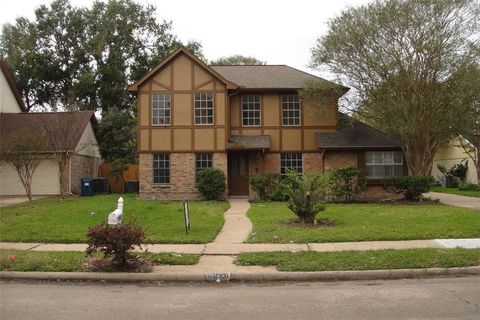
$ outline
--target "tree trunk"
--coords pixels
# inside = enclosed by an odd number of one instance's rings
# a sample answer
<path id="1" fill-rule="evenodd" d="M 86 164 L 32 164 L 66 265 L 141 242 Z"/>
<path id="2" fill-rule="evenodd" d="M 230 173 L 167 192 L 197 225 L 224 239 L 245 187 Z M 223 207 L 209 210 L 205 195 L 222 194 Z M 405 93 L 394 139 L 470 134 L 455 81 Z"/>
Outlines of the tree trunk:
<path id="1" fill-rule="evenodd" d="M 432 168 L 433 162 L 433 157 L 430 152 L 425 151 L 415 150 L 411 151 L 410 149 L 406 148 L 404 150 L 404 155 L 407 163 L 408 175 L 411 176 L 430 176 Z"/>
<path id="2" fill-rule="evenodd" d="M 66 155 L 58 155 L 57 161 L 59 165 L 59 176 L 60 188 L 60 192 L 61 200 L 64 200 L 65 198 L 65 194 L 64 185 L 63 181 L 65 176 L 65 169 L 67 165 L 69 157 L 67 153 Z"/>

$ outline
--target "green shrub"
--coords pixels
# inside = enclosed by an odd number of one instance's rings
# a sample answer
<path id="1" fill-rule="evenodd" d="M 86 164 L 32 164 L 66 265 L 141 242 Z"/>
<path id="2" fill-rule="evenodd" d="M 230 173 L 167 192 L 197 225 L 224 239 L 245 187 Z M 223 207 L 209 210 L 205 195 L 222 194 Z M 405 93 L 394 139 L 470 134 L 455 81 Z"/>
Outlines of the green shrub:
<path id="1" fill-rule="evenodd" d="M 428 192 L 430 189 L 432 181 L 432 178 L 428 176 L 400 176 L 396 177 L 392 177 L 385 180 L 384 188 L 388 192 L 396 194 L 400 194 L 403 193 L 405 200 L 410 201 L 415 201 L 419 199 L 422 194 Z"/>
<path id="2" fill-rule="evenodd" d="M 355 195 L 359 193 L 364 189 L 365 183 L 365 179 L 359 177 L 359 171 L 357 168 L 350 166 L 331 169 L 324 172 L 324 177 L 326 185 L 325 190 L 325 195 L 328 200 L 337 202 L 346 201 L 352 201 Z"/>
<path id="3" fill-rule="evenodd" d="M 301 175 L 294 171 L 287 172 L 287 178 L 291 186 L 289 198 L 288 208 L 295 213 L 295 214 L 304 224 L 314 224 L 318 213 L 325 210 L 325 205 L 322 200 L 323 198 L 324 188 L 322 178 L 320 174 L 306 173 Z"/>
<path id="4" fill-rule="evenodd" d="M 254 175 L 250 177 L 250 184 L 261 200 L 271 200 L 271 195 L 273 191 L 279 183 L 279 178 L 278 174 L 272 173 L 267 173 L 263 175 Z"/>
<path id="5" fill-rule="evenodd" d="M 288 179 L 279 179 L 279 181 L 275 188 L 274 188 L 270 194 L 269 199 L 272 201 L 288 201 L 289 199 L 289 195 L 291 192 L 291 187 L 289 182 Z"/>
<path id="6" fill-rule="evenodd" d="M 288 201 L 289 188 L 290 190 L 288 179 L 281 178 L 280 175 L 273 173 L 267 173 L 261 176 L 259 175 L 254 175 L 250 177 L 250 184 L 260 200 L 269 201 Z"/>
<path id="7" fill-rule="evenodd" d="M 464 191 L 479 191 L 478 185 L 470 183 L 466 184 L 458 188 L 459 190 Z"/>
<path id="8" fill-rule="evenodd" d="M 198 189 L 207 200 L 215 200 L 219 199 L 226 189 L 226 178 L 224 173 L 222 170 L 215 168 L 206 168 L 201 170 L 198 174 Z"/>
<path id="9" fill-rule="evenodd" d="M 445 166 L 441 165 L 437 165 L 438 170 L 443 173 L 446 177 L 446 187 L 463 187 L 466 181 L 467 174 L 468 168 L 468 161 L 465 159 L 458 164 L 453 165 L 448 171 Z"/>
<path id="10" fill-rule="evenodd" d="M 115 226 L 108 225 L 106 222 L 90 227 L 87 233 L 87 242 L 88 246 L 86 250 L 86 255 L 91 255 L 96 252 L 100 252 L 104 254 L 105 257 L 112 257 L 112 261 L 117 268 L 124 269 L 128 266 L 130 260 L 134 260 L 130 252 L 136 247 L 140 247 L 148 242 L 145 232 L 141 227 L 137 225 L 135 221 L 132 221 L 128 223 Z"/>

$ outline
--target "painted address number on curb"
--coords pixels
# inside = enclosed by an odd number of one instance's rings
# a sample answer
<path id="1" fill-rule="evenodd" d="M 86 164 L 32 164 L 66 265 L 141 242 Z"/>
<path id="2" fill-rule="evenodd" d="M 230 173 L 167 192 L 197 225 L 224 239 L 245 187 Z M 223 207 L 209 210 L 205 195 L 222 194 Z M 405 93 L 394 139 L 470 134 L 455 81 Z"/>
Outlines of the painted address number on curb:
<path id="1" fill-rule="evenodd" d="M 225 281 L 229 281 L 230 279 L 231 274 L 229 273 L 206 273 L 206 280 L 209 281 L 218 281 L 216 282 Z"/>

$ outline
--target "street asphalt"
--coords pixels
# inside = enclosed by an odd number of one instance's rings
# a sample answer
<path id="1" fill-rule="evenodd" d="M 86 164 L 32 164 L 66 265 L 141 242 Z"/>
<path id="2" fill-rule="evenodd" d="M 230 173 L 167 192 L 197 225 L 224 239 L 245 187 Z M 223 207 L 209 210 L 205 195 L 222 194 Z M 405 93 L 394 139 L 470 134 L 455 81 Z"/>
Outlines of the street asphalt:
<path id="1" fill-rule="evenodd" d="M 56 319 L 194 319 L 328 319 L 469 319 L 480 320 L 480 276 L 460 278 L 443 278 L 415 280 L 323 282 L 267 283 L 210 283 L 206 284 L 186 283 L 166 283 L 158 282 L 138 284 L 97 284 L 85 282 L 16 282 L 4 281 L 0 282 L 0 316 L 1 320 Z"/>

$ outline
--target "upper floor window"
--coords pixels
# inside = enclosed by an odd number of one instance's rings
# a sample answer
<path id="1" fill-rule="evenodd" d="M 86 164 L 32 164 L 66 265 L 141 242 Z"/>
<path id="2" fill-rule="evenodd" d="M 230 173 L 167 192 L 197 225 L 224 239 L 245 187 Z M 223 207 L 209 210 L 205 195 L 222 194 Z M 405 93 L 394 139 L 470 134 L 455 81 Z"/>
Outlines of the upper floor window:
<path id="1" fill-rule="evenodd" d="M 243 95 L 242 98 L 242 126 L 260 126 L 261 122 L 260 117 L 261 117 L 260 104 L 260 95 Z"/>
<path id="2" fill-rule="evenodd" d="M 281 171 L 281 175 L 285 175 L 288 171 L 292 170 L 297 172 L 301 174 L 303 173 L 303 157 L 301 153 L 282 153 L 281 156 L 281 165 L 280 167 Z"/>
<path id="3" fill-rule="evenodd" d="M 213 96 L 212 92 L 202 92 L 198 93 L 195 93 L 194 100 L 195 120 L 195 124 L 213 124 Z"/>
<path id="4" fill-rule="evenodd" d="M 386 177 L 399 176 L 403 175 L 403 157 L 402 152 L 394 151 L 388 151 L 384 152 L 366 152 L 366 169 L 368 178 L 378 179 L 382 179 Z"/>
<path id="5" fill-rule="evenodd" d="M 199 153 L 195 155 L 196 159 L 195 160 L 195 164 L 196 182 L 198 182 L 198 174 L 202 169 L 207 168 L 212 168 L 213 166 L 213 157 L 211 153 Z"/>
<path id="6" fill-rule="evenodd" d="M 169 125 L 171 120 L 171 95 L 168 93 L 157 93 L 152 95 L 152 125 Z"/>
<path id="7" fill-rule="evenodd" d="M 282 108 L 282 124 L 285 126 L 298 126 L 301 124 L 300 117 L 300 104 L 299 99 L 297 95 L 283 95 L 281 100 Z"/>
<path id="8" fill-rule="evenodd" d="M 153 181 L 154 183 L 163 184 L 169 184 L 170 182 L 170 154 L 166 153 L 163 153 L 159 154 L 154 154 L 153 157 Z"/>

